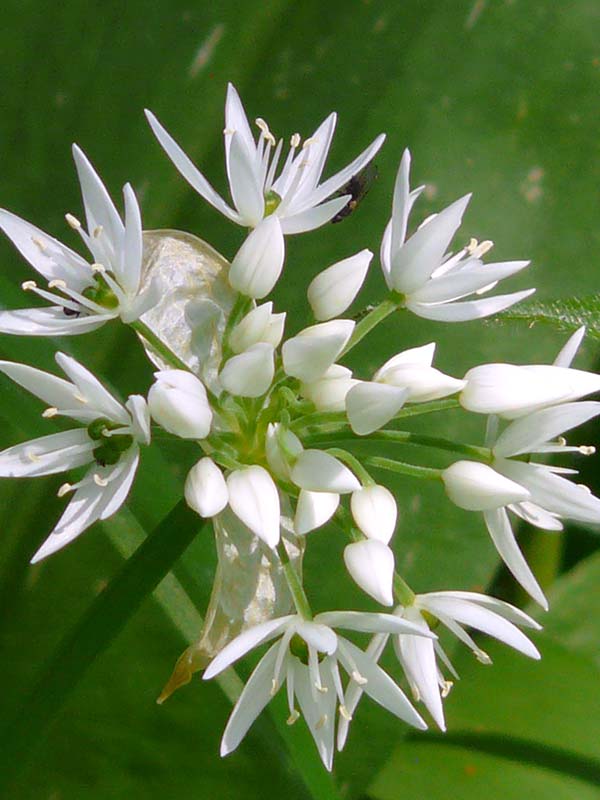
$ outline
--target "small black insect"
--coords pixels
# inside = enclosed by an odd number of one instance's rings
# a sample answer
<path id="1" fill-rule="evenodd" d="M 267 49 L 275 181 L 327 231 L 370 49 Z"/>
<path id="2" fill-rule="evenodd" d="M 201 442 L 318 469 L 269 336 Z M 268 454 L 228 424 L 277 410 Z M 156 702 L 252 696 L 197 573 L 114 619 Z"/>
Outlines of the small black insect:
<path id="1" fill-rule="evenodd" d="M 65 316 L 70 317 L 74 317 L 78 318 L 80 316 L 81 312 L 82 311 L 72 309 L 67 307 L 63 307 L 63 312 Z"/>
<path id="2" fill-rule="evenodd" d="M 378 169 L 374 163 L 370 161 L 360 172 L 355 175 L 342 187 L 332 197 L 340 197 L 346 195 L 351 195 L 351 199 L 348 202 L 331 220 L 332 223 L 337 223 L 341 221 L 351 214 L 365 197 L 378 175 Z"/>

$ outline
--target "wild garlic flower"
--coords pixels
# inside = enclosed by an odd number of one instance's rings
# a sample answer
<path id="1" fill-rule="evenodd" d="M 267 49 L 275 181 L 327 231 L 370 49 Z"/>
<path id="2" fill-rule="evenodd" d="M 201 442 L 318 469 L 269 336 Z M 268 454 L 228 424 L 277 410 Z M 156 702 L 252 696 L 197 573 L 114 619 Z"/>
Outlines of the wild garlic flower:
<path id="1" fill-rule="evenodd" d="M 67 214 L 67 222 L 81 237 L 91 256 L 91 261 L 87 261 L 74 251 L 39 229 L 8 211 L 0 209 L 0 227 L 24 257 L 48 283 L 48 289 L 39 288 L 35 281 L 28 280 L 23 283 L 23 289 L 34 293 L 51 304 L 49 308 L 40 307 L 25 309 L 0 311 L 0 332 L 13 334 L 51 336 L 80 334 L 95 330 L 111 319 L 120 318 L 127 323 L 133 322 L 155 304 L 158 296 L 156 286 L 142 288 L 141 274 L 142 256 L 142 226 L 139 206 L 134 191 L 129 184 L 124 185 L 125 217 L 123 222 L 99 177 L 82 151 L 75 144 L 73 154 L 79 178 L 87 222 L 87 232 L 74 216 Z"/>
<path id="2" fill-rule="evenodd" d="M 259 662 L 246 684 L 230 716 L 221 743 L 221 755 L 226 755 L 236 749 L 257 717 L 285 682 L 289 709 L 288 724 L 292 724 L 302 715 L 305 719 L 325 767 L 331 771 L 333 761 L 336 711 L 339 706 L 340 719 L 352 719 L 346 708 L 340 667 L 376 702 L 407 723 L 421 730 L 427 726 L 402 691 L 376 662 L 351 642 L 335 632 L 334 627 L 353 631 L 411 636 L 432 640 L 435 635 L 411 622 L 389 614 L 347 612 L 323 612 L 309 621 L 298 615 L 290 615 L 269 621 L 245 631 L 223 648 L 203 674 L 205 681 L 214 677 L 258 646 L 279 637 Z"/>
<path id="3" fill-rule="evenodd" d="M 384 277 L 389 288 L 403 296 L 406 307 L 418 316 L 437 321 L 456 322 L 486 317 L 503 310 L 529 296 L 534 289 L 476 300 L 463 300 L 473 294 L 482 294 L 493 288 L 499 280 L 511 276 L 528 266 L 528 261 L 501 262 L 484 265 L 481 258 L 492 246 L 491 242 L 478 243 L 473 239 L 468 246 L 453 254 L 446 252 L 461 222 L 471 195 L 465 195 L 439 213 L 428 218 L 411 237 L 407 239 L 408 220 L 411 209 L 424 187 L 409 191 L 410 152 L 405 149 L 395 183 L 392 214 L 382 240 L 380 255 Z"/>
<path id="4" fill-rule="evenodd" d="M 146 111 L 146 116 L 157 139 L 180 173 L 203 198 L 230 220 L 245 227 L 254 228 L 270 215 L 275 215 L 279 220 L 283 234 L 298 233 L 315 229 L 328 222 L 345 207 L 351 197 L 346 195 L 330 199 L 372 160 L 384 142 L 385 136 L 381 135 L 347 166 L 321 183 L 321 178 L 336 126 L 337 115 L 333 112 L 302 145 L 300 135 L 296 133 L 290 138 L 290 147 L 282 168 L 277 175 L 283 148 L 283 139 L 277 141 L 263 119 L 257 118 L 256 124 L 260 132 L 257 143 L 253 137 L 248 119 L 236 89 L 229 83 L 226 97 L 224 138 L 226 167 L 233 208 L 219 195 L 180 147 L 150 111 Z"/>
<path id="5" fill-rule="evenodd" d="M 470 636 L 465 627 L 487 634 L 530 658 L 539 659 L 540 655 L 537 649 L 518 627 L 540 630 L 541 626 L 528 615 L 506 602 L 478 593 L 459 591 L 445 591 L 416 595 L 412 604 L 397 607 L 394 612 L 398 617 L 411 622 L 425 634 L 439 623 L 470 648 L 481 663 L 490 665 L 491 659 Z M 444 677 L 444 669 L 454 677 L 458 677 L 440 642 L 436 639 L 398 634 L 379 633 L 374 637 L 366 652 L 375 662 L 379 659 L 391 634 L 395 653 L 410 685 L 415 701 L 423 703 L 441 730 L 446 729 L 442 700 L 450 691 L 453 683 Z M 344 702 L 350 716 L 354 713 L 363 692 L 360 683 L 352 679 L 345 694 Z M 343 749 L 348 735 L 349 721 L 342 716 L 338 728 L 337 749 Z"/>
<path id="6" fill-rule="evenodd" d="M 88 464 L 92 465 L 80 481 L 63 484 L 58 491 L 59 497 L 74 491 L 72 499 L 50 535 L 32 558 L 32 564 L 62 548 L 98 520 L 106 519 L 117 511 L 125 501 L 133 481 L 139 461 L 139 445 L 150 443 L 150 427 L 148 410 L 144 397 L 131 395 L 124 405 L 117 401 L 91 373 L 71 357 L 59 352 L 55 359 L 70 380 L 64 379 L 20 363 L 0 361 L 0 371 L 50 406 L 42 413 L 45 418 L 64 416 L 82 423 L 87 427 L 52 434 L 10 447 L 0 453 L 0 477 L 30 477 L 56 474 Z"/>

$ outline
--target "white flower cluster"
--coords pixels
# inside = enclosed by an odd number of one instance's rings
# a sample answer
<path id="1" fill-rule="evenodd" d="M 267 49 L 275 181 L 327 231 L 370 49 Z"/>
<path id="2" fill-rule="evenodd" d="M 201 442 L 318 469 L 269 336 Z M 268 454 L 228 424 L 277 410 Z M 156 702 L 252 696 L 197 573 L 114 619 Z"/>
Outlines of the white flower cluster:
<path id="1" fill-rule="evenodd" d="M 600 523 L 600 500 L 567 478 L 574 470 L 537 462 L 531 454 L 592 453 L 593 447 L 568 447 L 561 434 L 600 414 L 600 403 L 580 399 L 600 390 L 600 376 L 570 368 L 584 330 L 572 336 L 552 366 L 489 364 L 473 368 L 460 380 L 433 368 L 435 342 L 393 354 L 370 378 L 359 378 L 341 361 L 382 319 L 405 310 L 431 320 L 451 322 L 479 319 L 505 309 L 534 290 L 480 298 L 502 280 L 527 267 L 527 260 L 485 264 L 481 260 L 492 244 L 473 240 L 454 253 L 449 250 L 470 197 L 461 198 L 408 233 L 410 212 L 423 187 L 409 190 L 409 151 L 402 156 L 393 196 L 392 214 L 383 234 L 379 259 L 387 289 L 381 302 L 359 317 L 345 316 L 364 283 L 374 254 L 365 248 L 322 270 L 307 288 L 314 324 L 284 337 L 286 315 L 264 299 L 275 287 L 285 264 L 285 235 L 310 230 L 345 217 L 356 206 L 364 174 L 385 139 L 380 136 L 336 176 L 321 180 L 337 117 L 332 113 L 304 143 L 296 133 L 280 169 L 283 146 L 260 118 L 256 142 L 236 90 L 229 86 L 225 112 L 225 155 L 232 205 L 221 198 L 150 111 L 146 116 L 162 147 L 189 184 L 228 219 L 251 229 L 225 275 L 234 299 L 219 336 L 220 362 L 212 382 L 190 367 L 173 342 L 159 338 L 145 316 L 169 290 L 144 273 L 144 236 L 136 197 L 130 185 L 124 187 L 125 216 L 123 221 L 93 168 L 77 146 L 73 149 L 85 207 L 87 232 L 71 214 L 66 217 L 91 253 L 87 259 L 9 212 L 0 209 L 0 227 L 48 284 L 47 290 L 28 280 L 23 286 L 52 305 L 0 312 L 1 333 L 50 336 L 88 332 L 115 318 L 131 326 L 161 360 L 146 399 L 134 394 L 122 405 L 80 364 L 60 352 L 56 360 L 69 380 L 17 363 L 0 361 L 0 371 L 46 403 L 45 418 L 69 417 L 84 426 L 35 439 L 0 452 L 1 477 L 47 476 L 91 464 L 79 481 L 59 487 L 59 495 L 75 492 L 63 515 L 32 560 L 36 562 L 66 545 L 96 521 L 114 514 L 126 499 L 138 464 L 140 445 L 150 445 L 150 422 L 198 449 L 199 459 L 189 472 L 181 493 L 200 517 L 222 522 L 231 511 L 262 552 L 284 572 L 295 613 L 250 624 L 220 649 L 204 673 L 205 680 L 216 675 L 256 647 L 274 640 L 255 668 L 227 723 L 221 749 L 223 756 L 236 748 L 263 707 L 286 683 L 290 724 L 303 715 L 326 767 L 331 770 L 335 746 L 343 748 L 359 700 L 364 693 L 409 724 L 422 729 L 427 724 L 393 678 L 377 664 L 389 638 L 416 704 L 420 701 L 440 728 L 445 729 L 442 699 L 449 691 L 454 670 L 438 638 L 438 624 L 468 646 L 483 664 L 490 660 L 466 628 L 490 635 L 533 659 L 539 652 L 519 628 L 539 629 L 537 623 L 517 608 L 491 597 L 461 590 L 415 594 L 396 571 L 392 541 L 399 513 L 393 493 L 371 477 L 368 466 L 440 482 L 455 505 L 482 514 L 495 547 L 518 582 L 545 609 L 546 599 L 516 543 L 508 512 L 542 529 L 560 531 L 563 519 Z M 349 537 L 343 561 L 354 582 L 390 613 L 341 611 L 312 614 L 299 569 L 290 560 L 285 531 L 302 538 L 333 519 Z M 402 417 L 459 407 L 489 417 L 487 438 L 482 447 L 399 430 Z M 424 467 L 374 455 L 360 460 L 351 451 L 358 439 L 450 449 L 461 457 L 447 468 Z M 365 650 L 336 632 L 336 628 L 373 635 Z"/>

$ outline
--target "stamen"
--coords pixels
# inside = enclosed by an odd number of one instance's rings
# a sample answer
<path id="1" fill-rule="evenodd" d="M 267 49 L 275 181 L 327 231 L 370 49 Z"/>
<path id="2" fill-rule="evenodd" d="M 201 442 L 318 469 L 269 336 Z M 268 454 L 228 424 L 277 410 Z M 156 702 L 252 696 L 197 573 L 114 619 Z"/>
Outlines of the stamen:
<path id="1" fill-rule="evenodd" d="M 68 212 L 65 216 L 66 221 L 71 228 L 75 230 L 79 230 L 82 226 L 80 221 L 73 215 Z"/>
<path id="2" fill-rule="evenodd" d="M 328 720 L 328 715 L 324 714 L 318 721 L 314 729 L 319 730 L 325 726 Z"/>
<path id="3" fill-rule="evenodd" d="M 316 143 L 318 141 L 316 137 L 309 137 L 309 138 L 305 140 L 302 147 L 305 149 L 311 145 Z"/>
<path id="4" fill-rule="evenodd" d="M 88 403 L 88 399 L 82 395 L 77 393 L 73 395 L 74 399 L 85 404 Z"/>
<path id="5" fill-rule="evenodd" d="M 348 722 L 352 721 L 352 716 L 348 710 L 345 705 L 341 704 L 339 706 L 339 712 L 342 717 Z"/>
<path id="6" fill-rule="evenodd" d="M 278 681 L 274 678 L 273 677 L 271 684 L 270 694 L 272 698 L 273 697 L 277 694 L 279 687 Z"/>
<path id="7" fill-rule="evenodd" d="M 292 712 L 286 721 L 287 726 L 292 726 L 300 717 L 300 713 L 295 709 L 293 709 Z"/>
<path id="8" fill-rule="evenodd" d="M 421 699 L 421 694 L 418 687 L 415 683 L 410 683 L 410 686 L 411 692 L 415 701 L 415 702 L 419 702 Z"/>
<path id="9" fill-rule="evenodd" d="M 445 681 L 442 686 L 441 689 L 441 696 L 445 699 L 449 694 L 454 684 L 452 681 Z"/>
<path id="10" fill-rule="evenodd" d="M 98 225 L 94 230 L 92 234 L 94 238 L 98 238 L 102 233 L 103 231 L 103 227 L 102 225 Z"/>
<path id="11" fill-rule="evenodd" d="M 328 692 L 328 687 L 321 685 L 323 684 L 317 683 L 315 681 L 315 687 L 320 693 L 325 694 Z"/>
<path id="12" fill-rule="evenodd" d="M 28 281 L 24 281 L 21 285 L 22 290 L 27 291 L 33 291 L 37 289 L 37 284 L 35 281 L 31 280 L 26 280 Z"/>
<path id="13" fill-rule="evenodd" d="M 225 128 L 223 130 L 223 134 L 227 136 L 231 136 L 235 133 L 235 129 Z"/>
<path id="14" fill-rule="evenodd" d="M 105 478 L 101 477 L 98 473 L 94 473 L 93 478 L 94 483 L 98 486 L 102 488 L 106 487 L 108 485 L 109 481 Z"/>
<path id="15" fill-rule="evenodd" d="M 567 440 L 564 438 L 566 437 L 559 436 L 557 440 L 557 444 L 562 447 L 565 447 L 567 443 Z"/>
<path id="16" fill-rule="evenodd" d="M 301 138 L 299 133 L 295 133 L 291 136 L 290 141 L 290 146 L 292 149 L 296 149 L 300 144 L 301 142 Z"/>
<path id="17" fill-rule="evenodd" d="M 45 418 L 51 418 L 57 415 L 58 413 L 58 408 L 56 407 L 47 407 L 42 413 L 42 417 Z"/>
<path id="18" fill-rule="evenodd" d="M 260 118 L 256 118 L 255 122 L 257 126 L 260 130 L 262 135 L 271 145 L 275 145 L 276 139 L 270 131 L 268 125 L 265 120 L 259 117 Z"/>
<path id="19" fill-rule="evenodd" d="M 485 240 L 478 245 L 473 252 L 472 255 L 476 257 L 480 257 L 484 255 L 488 252 L 493 248 L 494 244 L 491 240 Z"/>
<path id="20" fill-rule="evenodd" d="M 597 449 L 593 446 L 580 446 L 577 450 L 583 455 L 589 456 L 590 455 L 594 455 Z"/>
<path id="21" fill-rule="evenodd" d="M 32 237 L 32 242 L 37 246 L 39 250 L 43 253 L 47 252 L 47 248 L 40 238 L 38 237 Z"/>
<path id="22" fill-rule="evenodd" d="M 472 237 L 469 241 L 465 248 L 467 252 L 471 255 L 474 253 L 477 248 L 479 244 L 477 239 Z"/>
<path id="23" fill-rule="evenodd" d="M 363 676 L 360 673 L 357 669 L 354 669 L 351 674 L 352 679 L 359 685 L 362 686 L 367 684 L 368 680 Z"/>
<path id="24" fill-rule="evenodd" d="M 476 658 L 479 662 L 483 664 L 488 665 L 492 664 L 492 660 L 486 652 L 480 649 L 477 649 L 473 651 Z"/>
<path id="25" fill-rule="evenodd" d="M 61 498 L 73 490 L 74 486 L 67 482 L 60 486 L 57 492 L 57 497 Z"/>
<path id="26" fill-rule="evenodd" d="M 48 283 L 48 287 L 51 289 L 57 288 L 62 290 L 67 288 L 67 284 L 64 280 L 60 279 L 53 279 Z"/>
<path id="27" fill-rule="evenodd" d="M 106 268 L 102 264 L 98 263 L 93 263 L 91 266 L 92 271 L 96 273 L 104 273 L 106 272 Z"/>
<path id="28" fill-rule="evenodd" d="M 33 450 L 32 449 L 25 451 L 25 454 L 27 458 L 27 459 L 33 463 L 39 462 L 41 460 L 40 456 Z"/>

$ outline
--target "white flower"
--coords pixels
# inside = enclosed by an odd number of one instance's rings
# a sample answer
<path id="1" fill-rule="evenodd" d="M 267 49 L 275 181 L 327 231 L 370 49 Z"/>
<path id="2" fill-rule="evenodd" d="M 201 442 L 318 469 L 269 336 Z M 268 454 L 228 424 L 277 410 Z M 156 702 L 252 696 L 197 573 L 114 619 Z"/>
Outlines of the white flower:
<path id="1" fill-rule="evenodd" d="M 340 718 L 349 717 L 344 704 L 344 693 L 339 666 L 360 685 L 365 693 L 393 714 L 421 730 L 427 727 L 397 684 L 372 659 L 351 642 L 335 633 L 333 626 L 361 632 L 425 636 L 432 635 L 393 615 L 352 612 L 326 612 L 309 621 L 297 615 L 291 615 L 268 621 L 245 631 L 223 648 L 206 669 L 203 679 L 211 679 L 258 646 L 280 636 L 280 640 L 272 645 L 252 673 L 229 718 L 221 744 L 221 756 L 226 755 L 236 749 L 253 723 L 268 703 L 286 682 L 289 713 L 288 724 L 293 724 L 303 714 L 326 769 L 332 770 L 336 708 L 339 703 Z M 296 710 L 296 699 L 301 710 Z"/>
<path id="2" fill-rule="evenodd" d="M 280 502 L 277 487 L 268 472 L 258 464 L 232 471 L 227 478 L 227 484 L 229 495 L 229 505 L 238 518 L 257 536 L 271 548 L 277 547 L 280 537 Z"/>
<path id="3" fill-rule="evenodd" d="M 349 165 L 322 183 L 320 181 L 336 124 L 336 114 L 330 114 L 298 152 L 301 137 L 295 133 L 291 138 L 290 149 L 279 175 L 275 178 L 284 141 L 277 142 L 262 119 L 255 120 L 261 134 L 255 143 L 244 109 L 235 88 L 229 83 L 226 99 L 224 141 L 228 180 L 234 208 L 230 207 L 215 190 L 150 111 L 146 111 L 147 118 L 159 142 L 180 173 L 200 195 L 230 220 L 246 227 L 255 227 L 267 216 L 273 214 L 280 219 L 283 232 L 289 234 L 312 230 L 331 220 L 348 202 L 349 196 L 337 197 L 324 203 L 367 165 L 380 149 L 385 137 L 381 135 Z"/>
<path id="4" fill-rule="evenodd" d="M 508 419 L 514 419 L 545 407 L 573 401 L 600 390 L 600 375 L 570 368 L 570 364 L 576 353 L 586 329 L 582 327 L 572 335 L 557 357 L 553 365 L 533 365 L 489 364 L 470 369 L 465 376 L 466 385 L 459 398 L 461 405 L 468 410 L 478 413 L 496 414 Z"/>
<path id="5" fill-rule="evenodd" d="M 6 210 L 0 209 L 0 227 L 26 259 L 48 283 L 48 289 L 38 288 L 36 281 L 25 281 L 23 289 L 34 292 L 50 303 L 50 307 L 0 311 L 0 332 L 15 334 L 52 336 L 85 333 L 96 329 L 111 319 L 119 317 L 126 323 L 133 322 L 156 303 L 157 293 L 153 286 L 141 293 L 142 229 L 139 206 L 130 184 L 124 186 L 125 224 L 121 219 L 100 179 L 81 150 L 74 145 L 73 153 L 80 181 L 88 229 L 85 233 L 80 221 L 67 214 L 67 221 L 80 235 L 91 254 L 91 263 L 69 248 L 39 229 Z"/>
<path id="6" fill-rule="evenodd" d="M 427 402 L 446 397 L 459 391 L 465 387 L 466 383 L 448 376 L 431 366 L 435 350 L 435 342 L 427 345 L 403 351 L 390 359 L 375 373 L 373 380 L 380 383 L 407 389 L 407 402 Z"/>
<path id="7" fill-rule="evenodd" d="M 187 475 L 184 487 L 185 502 L 203 518 L 210 518 L 221 512 L 227 505 L 229 497 L 226 481 L 217 465 L 209 457 L 204 457 L 197 462 Z"/>
<path id="8" fill-rule="evenodd" d="M 207 397 L 205 388 L 201 381 L 192 373 L 184 370 L 173 369 L 154 372 L 156 379 L 148 394 L 148 406 L 152 418 L 168 432 L 185 439 L 205 439 L 210 431 L 213 415 Z"/>
<path id="9" fill-rule="evenodd" d="M 489 290 L 499 281 L 525 268 L 530 263 L 524 260 L 483 265 L 481 257 L 492 244 L 487 242 L 478 245 L 475 241 L 454 255 L 447 254 L 447 249 L 460 224 L 471 195 L 466 195 L 426 221 L 410 238 L 406 239 L 408 217 L 413 204 L 424 187 L 409 191 L 410 152 L 405 149 L 397 176 L 394 192 L 392 216 L 383 236 L 380 255 L 384 276 L 389 288 L 404 295 L 406 307 L 421 317 L 441 321 L 462 321 L 485 317 L 507 308 L 531 294 L 535 290 L 530 290 L 478 300 L 462 300 L 474 293 L 480 294 Z"/>
<path id="10" fill-rule="evenodd" d="M 301 332 L 284 343 L 282 349 L 282 356 L 284 369 L 287 375 L 298 378 L 305 383 L 311 383 L 324 376 L 335 360 L 341 353 L 351 336 L 355 326 L 355 322 L 351 320 L 337 319 L 305 328 Z"/>
<path id="11" fill-rule="evenodd" d="M 243 294 L 256 299 L 264 298 L 274 287 L 283 269 L 285 254 L 284 240 L 278 217 L 271 216 L 255 228 L 245 240 L 232 261 L 228 274 L 230 283 L 232 287 Z"/>
<path id="12" fill-rule="evenodd" d="M 262 396 L 270 388 L 274 375 L 274 350 L 271 344 L 259 342 L 244 352 L 229 359 L 225 364 L 219 376 L 220 383 L 226 391 L 234 395 L 253 398 Z"/>
<path id="13" fill-rule="evenodd" d="M 313 403 L 317 410 L 325 412 L 341 412 L 346 410 L 346 397 L 351 388 L 359 383 L 358 379 L 353 379 L 351 370 L 339 364 L 332 364 L 321 377 L 314 381 L 301 384 L 301 394 Z"/>
<path id="14" fill-rule="evenodd" d="M 317 275 L 311 282 L 307 291 L 308 299 L 316 319 L 320 321 L 328 320 L 338 316 L 345 312 L 355 299 L 365 279 L 373 254 L 370 250 L 366 249 L 350 257 L 336 263 Z"/>
<path id="15" fill-rule="evenodd" d="M 380 428 L 393 418 L 405 403 L 408 393 L 406 389 L 374 382 L 359 382 L 349 390 L 346 396 L 346 413 L 353 432 L 359 435 L 367 435 Z"/>
<path id="16" fill-rule="evenodd" d="M 229 345 L 234 353 L 239 354 L 258 343 L 268 343 L 275 349 L 280 343 L 283 335 L 286 313 L 272 314 L 273 302 L 267 302 L 253 309 L 235 326 L 229 338 Z"/>
<path id="17" fill-rule="evenodd" d="M 340 495 L 336 493 L 301 490 L 298 499 L 294 521 L 294 529 L 297 535 L 304 535 L 328 522 L 337 510 L 340 500 Z"/>
<path id="18" fill-rule="evenodd" d="M 475 643 L 463 626 L 467 626 L 491 636 L 533 659 L 539 659 L 540 655 L 536 648 L 517 626 L 540 630 L 540 626 L 530 617 L 518 609 L 505 602 L 478 593 L 455 591 L 448 591 L 417 595 L 413 605 L 396 608 L 395 613 L 421 629 L 424 633 L 428 632 L 432 616 L 473 651 L 478 660 L 485 664 L 492 663 L 488 655 Z M 410 684 L 415 700 L 423 702 L 440 728 L 445 731 L 445 723 L 442 702 L 453 684 L 444 679 L 438 660 L 456 676 L 448 658 L 437 640 L 400 634 L 393 637 L 394 649 Z M 357 681 L 351 681 L 345 695 L 345 704 L 349 713 L 353 713 L 360 699 L 363 689 Z M 380 657 L 388 638 L 389 634 L 381 634 L 374 637 L 367 651 L 375 661 Z M 343 749 L 348 733 L 348 723 L 341 717 L 338 729 L 338 749 Z"/>
<path id="19" fill-rule="evenodd" d="M 380 603 L 387 606 L 393 605 L 394 554 L 387 545 L 377 539 L 367 539 L 347 545 L 344 551 L 344 562 L 349 573 L 360 588 Z"/>
<path id="20" fill-rule="evenodd" d="M 501 475 L 494 468 L 482 463 L 462 460 L 456 462 L 442 472 L 442 479 L 448 496 L 455 505 L 466 510 L 479 511 L 485 511 L 513 503 L 529 500 L 531 494 L 519 484 Z"/>
<path id="21" fill-rule="evenodd" d="M 0 360 L 0 370 L 14 381 L 49 405 L 44 413 L 44 417 L 65 416 L 83 423 L 87 428 L 71 430 L 35 439 L 9 448 L 0 453 L 0 477 L 29 477 L 55 474 L 88 464 L 93 464 L 81 481 L 74 484 L 64 484 L 59 490 L 59 497 L 73 490 L 74 496 L 52 532 L 33 557 L 32 564 L 62 548 L 98 520 L 106 519 L 117 511 L 126 499 L 138 465 L 140 443 L 148 444 L 150 440 L 150 421 L 145 399 L 133 394 L 124 405 L 118 402 L 86 368 L 65 354 L 57 353 L 56 360 L 70 380 L 66 380 L 23 364 Z"/>
<path id="22" fill-rule="evenodd" d="M 330 454 L 320 450 L 312 449 L 305 449 L 298 457 L 291 471 L 291 480 L 302 489 L 318 492 L 330 492 L 340 494 L 350 493 L 360 488 L 360 483 L 354 474 L 340 461 Z"/>
<path id="23" fill-rule="evenodd" d="M 398 512 L 396 502 L 393 495 L 386 487 L 379 485 L 372 485 L 357 490 L 351 494 L 351 511 L 355 522 L 364 535 L 370 539 L 376 539 L 387 545 L 391 539 L 396 526 Z"/>

